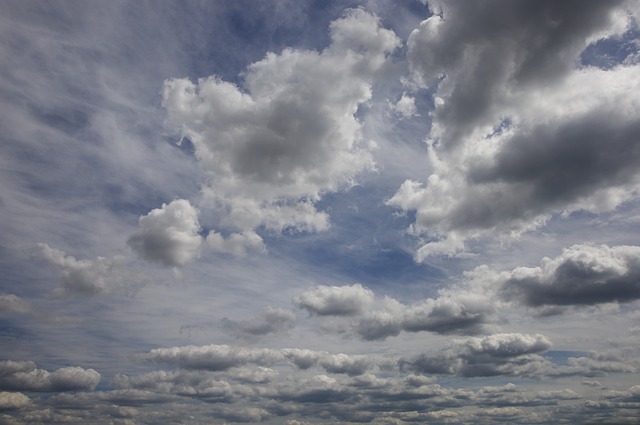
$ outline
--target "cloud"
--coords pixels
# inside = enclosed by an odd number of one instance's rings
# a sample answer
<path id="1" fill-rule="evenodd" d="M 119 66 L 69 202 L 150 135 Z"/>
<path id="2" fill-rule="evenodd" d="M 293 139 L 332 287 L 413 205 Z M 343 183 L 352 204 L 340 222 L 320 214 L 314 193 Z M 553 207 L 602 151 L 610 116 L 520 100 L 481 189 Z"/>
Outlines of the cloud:
<path id="1" fill-rule="evenodd" d="M 536 354 L 549 350 L 551 343 L 548 338 L 540 334 L 533 335 L 517 333 L 508 334 L 496 334 L 480 338 L 470 338 L 455 343 L 434 352 L 423 354 L 411 359 L 401 359 L 399 363 L 402 368 L 422 373 L 435 374 L 453 374 L 467 377 L 478 376 L 511 375 L 531 375 L 545 360 Z"/>
<path id="2" fill-rule="evenodd" d="M 81 390 L 88 391 L 93 391 L 100 381 L 101 375 L 96 371 L 92 369 L 84 369 L 80 367 L 66 367 L 58 369 L 52 372 L 37 368 L 35 363 L 30 361 L 19 361 L 5 360 L 0 362 L 0 388 L 4 390 L 44 392 L 77 391 Z"/>
<path id="3" fill-rule="evenodd" d="M 141 359 L 159 363 L 173 364 L 186 369 L 198 369 L 214 371 L 220 371 L 248 364 L 255 364 L 263 366 L 268 366 L 284 358 L 279 351 L 265 348 L 258 349 L 237 347 L 232 347 L 225 345 L 208 345 L 206 346 L 189 346 L 165 348 L 157 348 L 140 355 Z"/>
<path id="4" fill-rule="evenodd" d="M 500 294 L 507 299 L 514 300 L 531 307 L 581 305 L 591 305 L 612 302 L 628 302 L 640 299 L 640 246 L 615 246 L 582 244 L 566 248 L 557 258 L 544 257 L 539 268 L 519 267 L 504 276 Z"/>
<path id="5" fill-rule="evenodd" d="M 204 191 L 205 203 L 212 206 L 221 216 L 220 225 L 245 232 L 261 227 L 273 232 L 281 232 L 286 229 L 311 232 L 325 230 L 329 225 L 328 214 L 316 210 L 315 203 L 323 194 L 351 186 L 357 174 L 374 168 L 369 145 L 362 140 L 360 123 L 356 116 L 359 107 L 370 99 L 374 78 L 385 64 L 388 54 L 399 46 L 399 41 L 393 32 L 380 27 L 376 17 L 360 9 L 352 9 L 330 25 L 331 44 L 321 52 L 286 49 L 279 54 L 269 52 L 265 58 L 250 65 L 243 74 L 244 79 L 242 87 L 213 76 L 192 82 L 187 79 L 172 79 L 165 82 L 162 105 L 167 109 L 169 124 L 194 145 L 196 155 L 209 175 L 210 184 Z M 216 236 L 213 243 L 220 243 Z"/>
<path id="6" fill-rule="evenodd" d="M 346 286 L 325 286 L 321 285 L 307 291 L 293 299 L 293 302 L 296 307 L 307 310 L 310 314 L 314 314 L 320 316 L 347 316 L 356 315 L 362 312 L 373 302 L 374 294 L 370 289 L 364 287 L 360 284 L 355 284 Z"/>
<path id="7" fill-rule="evenodd" d="M 598 213 L 612 210 L 635 194 L 640 180 L 640 155 L 635 142 L 640 132 L 636 117 L 639 111 L 637 65 L 619 65 L 607 70 L 580 66 L 579 55 L 591 42 L 624 33 L 630 26 L 630 18 L 617 2 L 582 2 L 578 3 L 485 1 L 472 6 L 433 2 L 439 12 L 425 21 L 411 35 L 408 42 L 409 61 L 417 78 L 435 89 L 433 121 L 428 140 L 428 159 L 432 172 L 426 181 L 406 180 L 387 204 L 417 214 L 409 232 L 424 239 L 414 258 L 420 262 L 433 255 L 459 255 L 465 252 L 467 239 L 486 236 L 508 239 L 541 226 L 552 216 L 582 210 Z M 496 19 L 495 10 L 500 10 L 500 18 Z"/>
<path id="8" fill-rule="evenodd" d="M 207 235 L 206 241 L 209 247 L 216 252 L 227 253 L 241 257 L 246 255 L 248 251 L 266 252 L 266 247 L 263 240 L 258 234 L 250 230 L 248 230 L 241 233 L 232 233 L 229 237 L 225 238 L 219 233 L 212 231 Z"/>
<path id="9" fill-rule="evenodd" d="M 402 119 L 407 119 L 417 115 L 417 109 L 415 103 L 415 98 L 408 95 L 407 95 L 406 91 L 396 103 L 389 103 L 389 109 L 396 114 Z"/>
<path id="10" fill-rule="evenodd" d="M 197 370 L 228 373 L 229 378 L 245 380 L 255 379 L 255 370 L 253 379 L 242 367 L 251 364 L 262 366 L 271 366 L 288 361 L 299 369 L 307 369 L 318 366 L 324 369 L 327 373 L 338 374 L 344 374 L 352 376 L 360 375 L 373 368 L 377 364 L 371 356 L 362 355 L 332 354 L 324 351 L 290 348 L 277 349 L 246 347 L 232 347 L 225 345 L 208 345 L 206 346 L 188 346 L 165 348 L 157 348 L 139 355 L 140 359 L 154 362 L 174 365 L 187 370 Z M 258 374 L 270 373 L 271 369 L 263 368 L 258 370 Z M 149 375 L 149 379 L 160 379 L 168 375 Z"/>
<path id="11" fill-rule="evenodd" d="M 294 298 L 293 302 L 296 307 L 307 310 L 313 316 L 336 316 L 354 319 L 346 323 L 347 332 L 367 341 L 382 340 L 391 336 L 396 336 L 403 332 L 417 332 L 426 331 L 446 335 L 454 334 L 471 335 L 485 331 L 485 325 L 492 322 L 495 305 L 491 303 L 489 297 L 481 291 L 464 286 L 454 287 L 440 291 L 438 297 L 407 305 L 387 296 L 377 301 L 374 292 L 358 284 L 342 286 L 318 286 Z"/>
<path id="12" fill-rule="evenodd" d="M 2 294 L 0 297 L 0 314 L 9 314 L 28 315 L 32 315 L 36 314 L 36 310 L 31 303 L 13 294 Z"/>
<path id="13" fill-rule="evenodd" d="M 110 258 L 98 257 L 94 260 L 78 260 L 72 256 L 68 256 L 62 251 L 51 247 L 43 242 L 38 244 L 46 260 L 56 267 L 61 275 L 63 291 L 69 294 L 84 296 L 91 296 L 99 293 L 112 291 L 124 288 L 132 289 L 146 280 L 145 276 L 128 269 L 125 265 L 126 261 L 125 257 L 115 256 Z"/>
<path id="14" fill-rule="evenodd" d="M 0 410 L 6 410 L 19 409 L 27 406 L 31 404 L 31 399 L 27 396 L 19 392 L 8 392 L 2 391 L 0 394 Z"/>
<path id="15" fill-rule="evenodd" d="M 295 315 L 292 311 L 279 308 L 270 308 L 266 309 L 259 315 L 255 318 L 245 321 L 235 321 L 225 318 L 223 321 L 225 330 L 237 336 L 251 337 L 284 332 L 293 328 L 295 324 Z"/>
<path id="16" fill-rule="evenodd" d="M 168 266 L 182 266 L 195 259 L 199 256 L 203 239 L 198 232 L 201 230 L 198 219 L 198 211 L 192 206 L 188 200 L 179 199 L 167 204 L 163 203 L 161 208 L 153 210 L 146 215 L 140 217 L 137 231 L 128 240 L 129 246 L 144 259 L 161 263 Z"/>

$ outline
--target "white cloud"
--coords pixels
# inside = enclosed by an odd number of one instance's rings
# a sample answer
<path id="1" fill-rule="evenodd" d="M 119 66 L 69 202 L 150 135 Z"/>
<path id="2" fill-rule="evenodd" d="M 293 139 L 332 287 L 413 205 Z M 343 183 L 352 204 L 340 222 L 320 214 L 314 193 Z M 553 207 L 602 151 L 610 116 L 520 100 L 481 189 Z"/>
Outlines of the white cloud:
<path id="1" fill-rule="evenodd" d="M 315 203 L 323 194 L 351 186 L 357 174 L 374 167 L 369 147 L 362 139 L 359 122 L 355 115 L 359 107 L 371 99 L 371 88 L 375 75 L 385 64 L 387 55 L 399 45 L 399 41 L 391 31 L 380 28 L 377 17 L 355 8 L 331 24 L 331 45 L 321 52 L 286 49 L 281 54 L 269 53 L 264 59 L 249 66 L 244 74 L 244 88 L 214 77 L 203 78 L 194 83 L 186 79 L 166 80 L 163 95 L 163 104 L 169 115 L 169 122 L 194 144 L 196 155 L 210 176 L 210 186 L 204 190 L 205 200 L 221 214 L 221 225 L 246 232 L 262 226 L 271 231 L 279 232 L 288 229 L 314 232 L 327 229 L 329 222 L 328 214 L 316 210 Z M 214 236 L 214 246 L 221 245 L 220 239 Z"/>
<path id="2" fill-rule="evenodd" d="M 31 404 L 31 401 L 29 397 L 19 392 L 10 392 L 0 391 L 0 410 L 4 410 L 19 409 L 27 406 Z"/>
<path id="3" fill-rule="evenodd" d="M 369 289 L 359 284 L 345 286 L 325 286 L 321 285 L 307 291 L 293 299 L 293 302 L 296 307 L 307 310 L 311 314 L 315 314 L 321 316 L 346 316 L 359 314 L 365 310 L 372 302 L 375 294 Z"/>
<path id="4" fill-rule="evenodd" d="M 241 233 L 232 233 L 229 237 L 225 238 L 219 233 L 212 231 L 207 235 L 206 241 L 209 247 L 215 252 L 228 253 L 237 256 L 245 256 L 249 251 L 266 252 L 266 247 L 263 240 L 258 234 L 250 230 L 248 230 Z"/>
<path id="5" fill-rule="evenodd" d="M 94 260 L 78 260 L 72 256 L 68 256 L 62 251 L 43 243 L 38 244 L 45 258 L 60 271 L 64 292 L 71 294 L 83 296 L 91 296 L 103 292 L 109 292 L 123 288 L 132 288 L 144 281 L 145 277 L 139 273 L 135 273 L 125 267 L 125 257 L 117 256 L 109 258 L 98 257 Z"/>
<path id="6" fill-rule="evenodd" d="M 147 353 L 141 355 L 142 359 L 160 363 L 174 364 L 187 369 L 199 369 L 215 371 L 223 370 L 244 365 L 249 363 L 267 366 L 283 359 L 282 355 L 279 351 L 265 348 L 260 349 L 256 348 L 231 347 L 226 345 L 209 345 L 205 346 L 189 346 L 165 348 L 156 348 Z"/>
<path id="7" fill-rule="evenodd" d="M 139 219 L 138 230 L 129 238 L 128 243 L 131 248 L 143 258 L 152 261 L 156 261 L 168 266 L 181 266 L 193 260 L 199 256 L 203 239 L 199 233 L 200 229 L 198 218 L 198 211 L 192 206 L 188 200 L 179 199 L 167 204 L 163 203 L 161 208 L 153 210 Z"/>
<path id="8" fill-rule="evenodd" d="M 397 114 L 403 119 L 407 119 L 417 115 L 417 109 L 415 103 L 415 98 L 409 95 L 405 92 L 397 102 L 389 104 L 389 109 L 393 112 Z"/>
<path id="9" fill-rule="evenodd" d="M 638 192 L 640 156 L 635 142 L 640 131 L 636 118 L 640 110 L 638 67 L 621 65 L 611 69 L 579 68 L 578 56 L 590 42 L 622 33 L 629 27 L 629 18 L 613 3 L 590 3 L 579 8 L 562 3 L 547 4 L 530 13 L 526 2 L 494 1 L 466 5 L 436 2 L 444 15 L 430 17 L 408 38 L 409 58 L 415 74 L 423 83 L 435 87 L 433 121 L 428 140 L 428 158 L 432 172 L 426 181 L 407 180 L 387 204 L 417 214 L 410 232 L 424 239 L 414 258 L 420 262 L 433 255 L 455 256 L 465 253 L 467 240 L 484 236 L 506 240 L 541 226 L 553 215 L 585 210 L 598 213 L 614 209 Z M 505 15 L 497 23 L 492 20 L 497 8 Z"/>
<path id="10" fill-rule="evenodd" d="M 640 287 L 638 283 L 640 272 L 640 247 L 627 245 L 615 246 L 588 244 L 576 244 L 562 250 L 561 254 L 554 258 L 546 257 L 542 258 L 539 266 L 531 267 L 520 266 L 506 271 L 495 270 L 483 265 L 464 273 L 465 283 L 452 293 L 473 298 L 482 293 L 487 299 L 491 299 L 497 309 L 509 306 L 516 309 L 522 306 L 534 308 L 537 315 L 556 315 L 569 311 L 564 307 L 581 307 L 614 303 L 630 303 L 640 299 Z"/>
<path id="11" fill-rule="evenodd" d="M 510 333 L 506 334 L 495 334 L 480 338 L 471 338 L 453 343 L 444 348 L 409 359 L 400 360 L 401 367 L 423 373 L 444 374 L 453 374 L 465 376 L 522 375 L 526 376 L 539 372 L 540 367 L 545 364 L 545 360 L 537 354 L 548 350 L 551 346 L 550 340 L 542 334 L 533 335 L 517 333 Z"/>
<path id="12" fill-rule="evenodd" d="M 60 368 L 52 372 L 36 368 L 35 362 L 25 361 L 16 361 L 6 360 L 0 362 L 0 377 L 2 377 L 0 384 L 0 389 L 23 391 L 50 392 L 68 391 L 89 390 L 94 390 L 100 380 L 101 376 L 98 372 L 92 369 L 84 369 L 80 367 L 68 367 Z"/>

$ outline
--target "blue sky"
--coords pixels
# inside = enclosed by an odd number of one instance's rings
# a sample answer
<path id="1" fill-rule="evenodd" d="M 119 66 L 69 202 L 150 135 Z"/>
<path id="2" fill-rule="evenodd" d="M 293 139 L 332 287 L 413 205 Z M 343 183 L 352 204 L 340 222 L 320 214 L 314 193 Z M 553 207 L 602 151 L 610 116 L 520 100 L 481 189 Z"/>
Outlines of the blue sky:
<path id="1" fill-rule="evenodd" d="M 640 128 L 639 9 L 634 1 L 334 1 L 272 1 L 254 2 L 2 2 L 0 18 L 0 211 L 0 423 L 182 424 L 475 423 L 636 423 L 640 410 L 640 334 L 639 147 Z"/>

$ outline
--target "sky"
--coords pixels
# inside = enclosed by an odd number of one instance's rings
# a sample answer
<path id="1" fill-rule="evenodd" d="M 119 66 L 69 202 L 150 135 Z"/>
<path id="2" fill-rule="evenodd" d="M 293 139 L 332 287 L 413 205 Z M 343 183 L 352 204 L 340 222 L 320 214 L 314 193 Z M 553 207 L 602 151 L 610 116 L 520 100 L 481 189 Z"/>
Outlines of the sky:
<path id="1" fill-rule="evenodd" d="M 76 1 L 0 1 L 0 424 L 287 424 L 596 424 L 636 424 L 640 407 L 640 4 L 623 0 L 485 0 L 462 2 L 404 0 Z"/>

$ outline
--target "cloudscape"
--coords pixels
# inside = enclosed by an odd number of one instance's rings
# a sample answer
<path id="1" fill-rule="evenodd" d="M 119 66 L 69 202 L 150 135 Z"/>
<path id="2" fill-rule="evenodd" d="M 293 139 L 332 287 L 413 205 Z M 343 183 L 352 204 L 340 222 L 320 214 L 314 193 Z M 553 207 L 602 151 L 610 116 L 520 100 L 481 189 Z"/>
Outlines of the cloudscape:
<path id="1" fill-rule="evenodd" d="M 0 424 L 394 424 L 636 424 L 640 413 L 640 7 L 634 0 L 426 0 L 104 1 L 0 1 L 0 214 Z"/>

